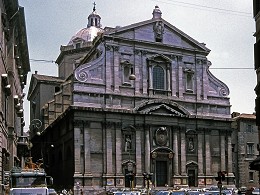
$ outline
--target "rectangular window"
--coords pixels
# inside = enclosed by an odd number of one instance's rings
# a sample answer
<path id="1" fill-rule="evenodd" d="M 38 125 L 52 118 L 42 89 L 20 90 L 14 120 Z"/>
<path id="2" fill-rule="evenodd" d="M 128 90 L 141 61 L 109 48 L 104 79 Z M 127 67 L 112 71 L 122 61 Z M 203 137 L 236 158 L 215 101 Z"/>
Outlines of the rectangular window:
<path id="1" fill-rule="evenodd" d="M 75 49 L 77 49 L 81 47 L 81 43 L 76 43 L 75 45 Z"/>
<path id="2" fill-rule="evenodd" d="M 253 181 L 254 180 L 253 176 L 254 176 L 253 172 L 249 172 L 249 181 Z"/>
<path id="3" fill-rule="evenodd" d="M 252 143 L 247 143 L 247 154 L 250 155 L 254 155 L 254 144 Z"/>
<path id="4" fill-rule="evenodd" d="M 252 133 L 253 131 L 253 126 L 251 124 L 247 124 L 247 126 L 246 131 Z"/>

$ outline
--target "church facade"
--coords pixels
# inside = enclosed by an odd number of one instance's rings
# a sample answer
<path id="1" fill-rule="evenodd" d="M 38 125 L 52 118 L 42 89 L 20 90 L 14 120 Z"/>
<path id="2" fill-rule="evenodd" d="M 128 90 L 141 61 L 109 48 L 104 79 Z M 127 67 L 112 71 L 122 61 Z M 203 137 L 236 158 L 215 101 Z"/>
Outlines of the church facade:
<path id="1" fill-rule="evenodd" d="M 97 33 L 86 53 L 74 60 L 72 74 L 66 78 L 59 91 L 54 94 L 54 100 L 45 104 L 43 120 L 45 127 L 41 134 L 43 138 L 44 156 L 48 172 L 59 185 L 73 186 L 75 191 L 81 189 L 86 192 L 113 188 L 136 187 L 144 187 L 144 173 L 152 174 L 151 181 L 154 187 L 201 187 L 217 185 L 215 179 L 218 171 L 226 171 L 225 185 L 234 186 L 234 177 L 232 166 L 231 123 L 229 93 L 229 88 L 209 71 L 211 64 L 207 57 L 210 51 L 204 44 L 195 40 L 162 18 L 162 11 L 156 5 L 151 19 L 123 27 L 105 28 Z M 101 17 L 94 11 L 89 17 L 90 27 L 100 24 Z M 69 46 L 63 48 L 63 51 L 74 44 L 75 51 L 81 47 L 75 43 L 82 43 L 84 36 L 72 38 Z M 63 56 L 59 56 L 59 70 L 67 70 L 63 67 L 62 60 Z M 50 143 L 56 147 L 49 148 Z M 71 51 L 65 54 L 70 55 Z"/>

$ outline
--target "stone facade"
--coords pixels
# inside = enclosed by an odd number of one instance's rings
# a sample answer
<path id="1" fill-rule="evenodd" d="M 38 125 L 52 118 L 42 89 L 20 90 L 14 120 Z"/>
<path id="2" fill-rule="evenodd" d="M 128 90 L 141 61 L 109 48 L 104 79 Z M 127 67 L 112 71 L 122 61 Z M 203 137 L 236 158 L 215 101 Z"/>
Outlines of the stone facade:
<path id="1" fill-rule="evenodd" d="M 256 120 L 256 124 L 258 127 L 258 146 L 260 142 L 260 70 L 259 72 L 260 66 L 260 54 L 259 56 L 260 50 L 260 33 L 259 35 L 260 29 L 260 16 L 259 18 L 260 12 L 260 2 L 256 0 L 253 0 L 253 14 L 255 21 L 256 31 L 254 35 L 256 39 L 256 43 L 254 45 L 254 67 L 256 71 L 257 83 L 255 88 L 256 98 L 255 102 Z M 260 171 L 260 168 L 259 163 L 260 159 L 259 157 L 250 165 L 250 169 Z M 260 181 L 260 177 L 259 175 L 259 179 Z"/>
<path id="2" fill-rule="evenodd" d="M 256 117 L 255 114 L 246 114 L 232 113 L 233 120 L 235 121 L 231 123 L 234 130 L 232 136 L 232 143 L 234 152 L 233 153 L 233 161 L 234 173 L 236 177 L 236 187 L 240 188 L 241 187 L 246 187 L 249 189 L 252 187 L 258 187 L 258 172 L 249 169 L 251 162 L 257 157 L 258 153 L 258 148 L 256 143 L 258 143 L 258 130 L 255 121 Z"/>
<path id="3" fill-rule="evenodd" d="M 153 173 L 152 182 L 155 187 L 197 186 L 202 187 L 216 185 L 215 177 L 218 171 L 227 171 L 225 185 L 234 186 L 234 177 L 232 166 L 231 123 L 229 93 L 229 88 L 209 71 L 211 64 L 207 57 L 210 51 L 204 44 L 198 42 L 162 18 L 160 9 L 157 5 L 154 10 L 152 19 L 123 27 L 111 28 L 104 28 L 104 32 L 98 33 L 87 53 L 75 63 L 72 75 L 68 76 L 59 94 L 55 94 L 55 98 L 46 104 L 44 112 L 44 122 L 46 126 L 42 134 L 45 151 L 44 156 L 48 165 L 47 171 L 53 176 L 57 185 L 74 186 L 75 191 L 82 189 L 84 192 L 99 191 L 112 188 L 137 187 L 144 187 L 143 172 Z M 69 98 L 70 102 L 69 106 L 61 112 L 56 106 L 58 102 L 62 102 Z M 129 173 L 135 175 L 132 183 L 129 179 Z M 55 148 L 49 148 L 50 144 L 55 144 Z"/>
<path id="4" fill-rule="evenodd" d="M 24 97 L 23 90 L 26 83 L 27 75 L 30 70 L 29 57 L 28 52 L 24 11 L 23 7 L 20 7 L 17 0 L 0 0 L 0 7 L 1 22 L 0 33 L 0 51 L 1 55 L 0 62 L 0 91 L 1 89 L 0 98 L 0 172 L 0 184 L 1 182 L 0 194 L 3 194 L 3 189 L 5 174 L 7 172 L 14 166 L 20 166 L 23 161 L 25 140 L 23 136 L 23 128 L 25 123 L 23 116 L 23 99 Z"/>

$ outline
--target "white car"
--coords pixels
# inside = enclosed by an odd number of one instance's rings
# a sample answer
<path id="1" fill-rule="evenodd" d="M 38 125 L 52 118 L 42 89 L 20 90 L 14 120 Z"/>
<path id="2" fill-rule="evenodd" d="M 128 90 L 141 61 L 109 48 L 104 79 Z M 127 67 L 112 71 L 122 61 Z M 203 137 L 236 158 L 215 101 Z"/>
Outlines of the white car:
<path id="1" fill-rule="evenodd" d="M 260 189 L 259 188 L 255 188 L 252 192 L 252 195 L 260 195 Z"/>

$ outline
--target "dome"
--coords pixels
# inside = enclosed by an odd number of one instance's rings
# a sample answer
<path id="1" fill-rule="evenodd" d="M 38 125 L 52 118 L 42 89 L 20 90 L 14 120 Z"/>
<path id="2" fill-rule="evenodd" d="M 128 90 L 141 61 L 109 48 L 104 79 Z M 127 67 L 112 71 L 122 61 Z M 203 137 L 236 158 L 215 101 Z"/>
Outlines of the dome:
<path id="1" fill-rule="evenodd" d="M 73 36 L 69 42 L 68 45 L 72 45 L 79 42 L 83 43 L 88 42 L 92 42 L 96 36 L 100 33 L 103 33 L 104 31 L 101 27 L 100 20 L 101 22 L 101 17 L 97 14 L 95 6 L 96 5 L 94 2 L 94 7 L 92 12 L 88 17 L 88 22 L 87 27 L 82 29 L 76 33 L 77 34 Z"/>
<path id="2" fill-rule="evenodd" d="M 84 28 L 77 32 L 76 35 L 73 36 L 69 42 L 68 45 L 73 45 L 73 42 L 77 42 L 78 40 L 80 41 L 89 42 L 93 41 L 96 36 L 100 33 L 103 33 L 104 31 L 103 29 L 95 27 L 96 26 L 89 26 L 91 27 Z"/>

